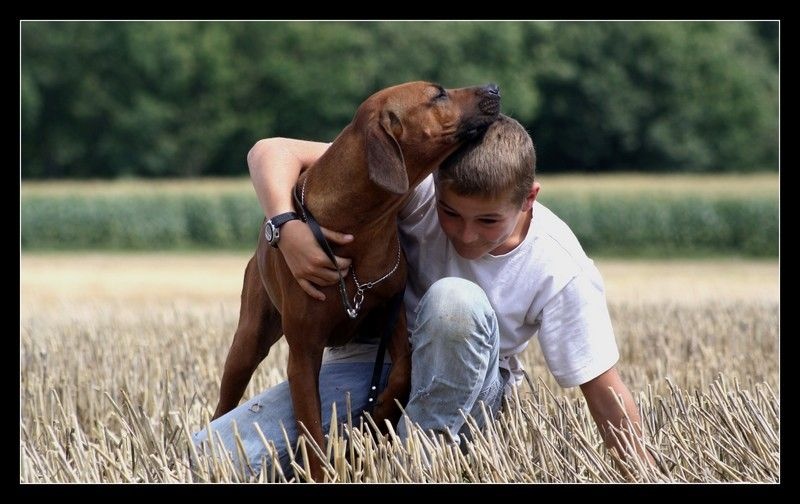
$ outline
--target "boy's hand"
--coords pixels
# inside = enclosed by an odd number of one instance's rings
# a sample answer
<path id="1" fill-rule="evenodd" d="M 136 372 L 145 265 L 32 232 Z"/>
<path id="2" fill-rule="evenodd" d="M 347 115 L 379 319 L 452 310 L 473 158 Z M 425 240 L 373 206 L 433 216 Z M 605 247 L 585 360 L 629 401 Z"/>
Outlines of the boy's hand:
<path id="1" fill-rule="evenodd" d="M 317 288 L 334 285 L 338 282 L 339 276 L 335 267 L 315 238 L 307 224 L 299 220 L 292 220 L 281 226 L 281 236 L 278 246 L 291 272 L 303 290 L 309 295 L 317 300 L 324 301 L 327 297 Z M 354 236 L 321 228 L 326 239 L 332 244 L 344 245 L 353 241 Z M 336 256 L 336 262 L 342 276 L 346 276 L 351 263 L 350 259 Z"/>

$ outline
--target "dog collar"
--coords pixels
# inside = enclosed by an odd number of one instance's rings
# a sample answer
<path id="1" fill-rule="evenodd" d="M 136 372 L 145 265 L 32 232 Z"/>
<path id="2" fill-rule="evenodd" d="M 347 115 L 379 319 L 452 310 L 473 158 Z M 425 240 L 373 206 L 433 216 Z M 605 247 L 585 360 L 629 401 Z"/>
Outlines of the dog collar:
<path id="1" fill-rule="evenodd" d="M 344 278 L 338 268 L 332 248 L 324 236 L 319 224 L 304 203 L 305 191 L 305 180 L 301 187 L 296 186 L 293 192 L 296 207 L 300 214 L 299 218 L 308 225 L 320 246 L 331 261 L 339 276 L 339 291 L 343 307 L 349 318 L 353 320 L 357 317 L 365 298 L 365 292 L 391 276 L 398 268 L 401 261 L 401 247 L 398 236 L 396 259 L 394 266 L 384 275 L 377 280 L 361 283 L 355 275 L 354 264 L 351 263 L 350 269 L 356 288 L 356 293 L 351 304 L 348 298 L 347 290 Z"/>

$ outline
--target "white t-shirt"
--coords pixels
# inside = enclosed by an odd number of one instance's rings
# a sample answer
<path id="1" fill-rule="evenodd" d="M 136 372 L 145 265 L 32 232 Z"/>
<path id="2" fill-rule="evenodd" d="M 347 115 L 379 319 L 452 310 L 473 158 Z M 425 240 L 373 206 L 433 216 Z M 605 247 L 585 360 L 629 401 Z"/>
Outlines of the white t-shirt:
<path id="1" fill-rule="evenodd" d="M 405 301 L 409 324 L 413 323 L 415 309 L 420 299 L 434 282 L 445 277 L 460 277 L 474 282 L 484 290 L 497 316 L 500 335 L 500 366 L 509 370 L 517 385 L 521 384 L 524 375 L 517 355 L 526 348 L 531 338 L 537 334 L 548 368 L 562 387 L 577 386 L 594 378 L 612 367 L 619 357 L 607 306 L 602 279 L 592 260 L 588 258 L 570 228 L 547 208 L 537 202 L 533 208 L 533 218 L 526 237 L 514 250 L 499 256 L 486 255 L 474 261 L 460 257 L 441 230 L 438 220 L 433 180 L 431 175 L 419 185 L 399 216 L 400 235 L 409 265 Z M 325 361 L 359 361 L 374 360 L 375 346 L 349 344 L 337 349 L 326 349 Z"/>

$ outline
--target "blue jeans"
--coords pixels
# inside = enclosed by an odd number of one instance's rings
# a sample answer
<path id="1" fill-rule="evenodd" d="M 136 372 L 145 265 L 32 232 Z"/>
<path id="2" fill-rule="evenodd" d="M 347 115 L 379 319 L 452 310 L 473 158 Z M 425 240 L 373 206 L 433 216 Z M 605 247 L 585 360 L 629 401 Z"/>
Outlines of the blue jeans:
<path id="1" fill-rule="evenodd" d="M 500 410 L 506 378 L 498 369 L 499 331 L 495 313 L 482 289 L 474 283 L 458 278 L 445 278 L 434 283 L 418 304 L 414 321 L 411 325 L 412 371 L 410 397 L 405 409 L 409 420 L 427 432 L 448 432 L 457 443 L 460 435 L 469 435 L 459 410 L 469 412 L 482 427 L 484 422 L 480 406 L 482 401 L 494 415 Z M 263 460 L 270 461 L 268 451 L 253 425 L 257 423 L 266 439 L 274 442 L 285 475 L 291 476 L 289 451 L 280 424 L 285 428 L 293 449 L 298 438 L 288 382 L 283 382 L 270 388 L 209 424 L 215 439 L 220 436 L 237 468 L 241 465 L 236 448 L 233 425 L 235 421 L 250 466 L 256 473 L 261 470 Z M 319 383 L 324 433 L 330 429 L 331 406 L 335 401 L 338 420 L 341 424 L 347 421 L 346 392 L 350 393 L 351 410 L 354 422 L 367 407 L 367 399 L 374 363 L 367 362 L 345 363 L 332 362 L 322 365 Z M 208 438 L 207 430 L 203 429 L 193 435 L 195 444 L 199 445 Z M 401 420 L 396 431 L 402 439 L 408 436 L 406 422 Z M 380 389 L 385 388 L 390 363 L 384 366 Z"/>

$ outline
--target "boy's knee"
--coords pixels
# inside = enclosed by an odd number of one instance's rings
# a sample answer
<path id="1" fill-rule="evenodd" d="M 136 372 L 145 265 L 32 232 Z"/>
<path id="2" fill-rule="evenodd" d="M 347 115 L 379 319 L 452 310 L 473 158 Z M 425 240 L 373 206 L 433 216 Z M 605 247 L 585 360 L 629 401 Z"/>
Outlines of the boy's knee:
<path id="1" fill-rule="evenodd" d="M 486 306 L 490 307 L 488 299 L 485 293 L 477 284 L 465 279 L 454 277 L 446 277 L 435 282 L 429 289 L 425 296 L 427 303 L 431 305 L 434 310 L 448 313 L 459 312 L 476 312 L 485 311 Z"/>
<path id="2" fill-rule="evenodd" d="M 476 284 L 464 279 L 453 277 L 448 277 L 439 280 L 433 284 L 420 302 L 420 313 L 428 322 L 436 326 L 436 333 L 441 337 L 449 337 L 457 339 L 464 339 L 473 336 L 477 333 L 492 337 L 495 314 L 484 291 Z"/>

